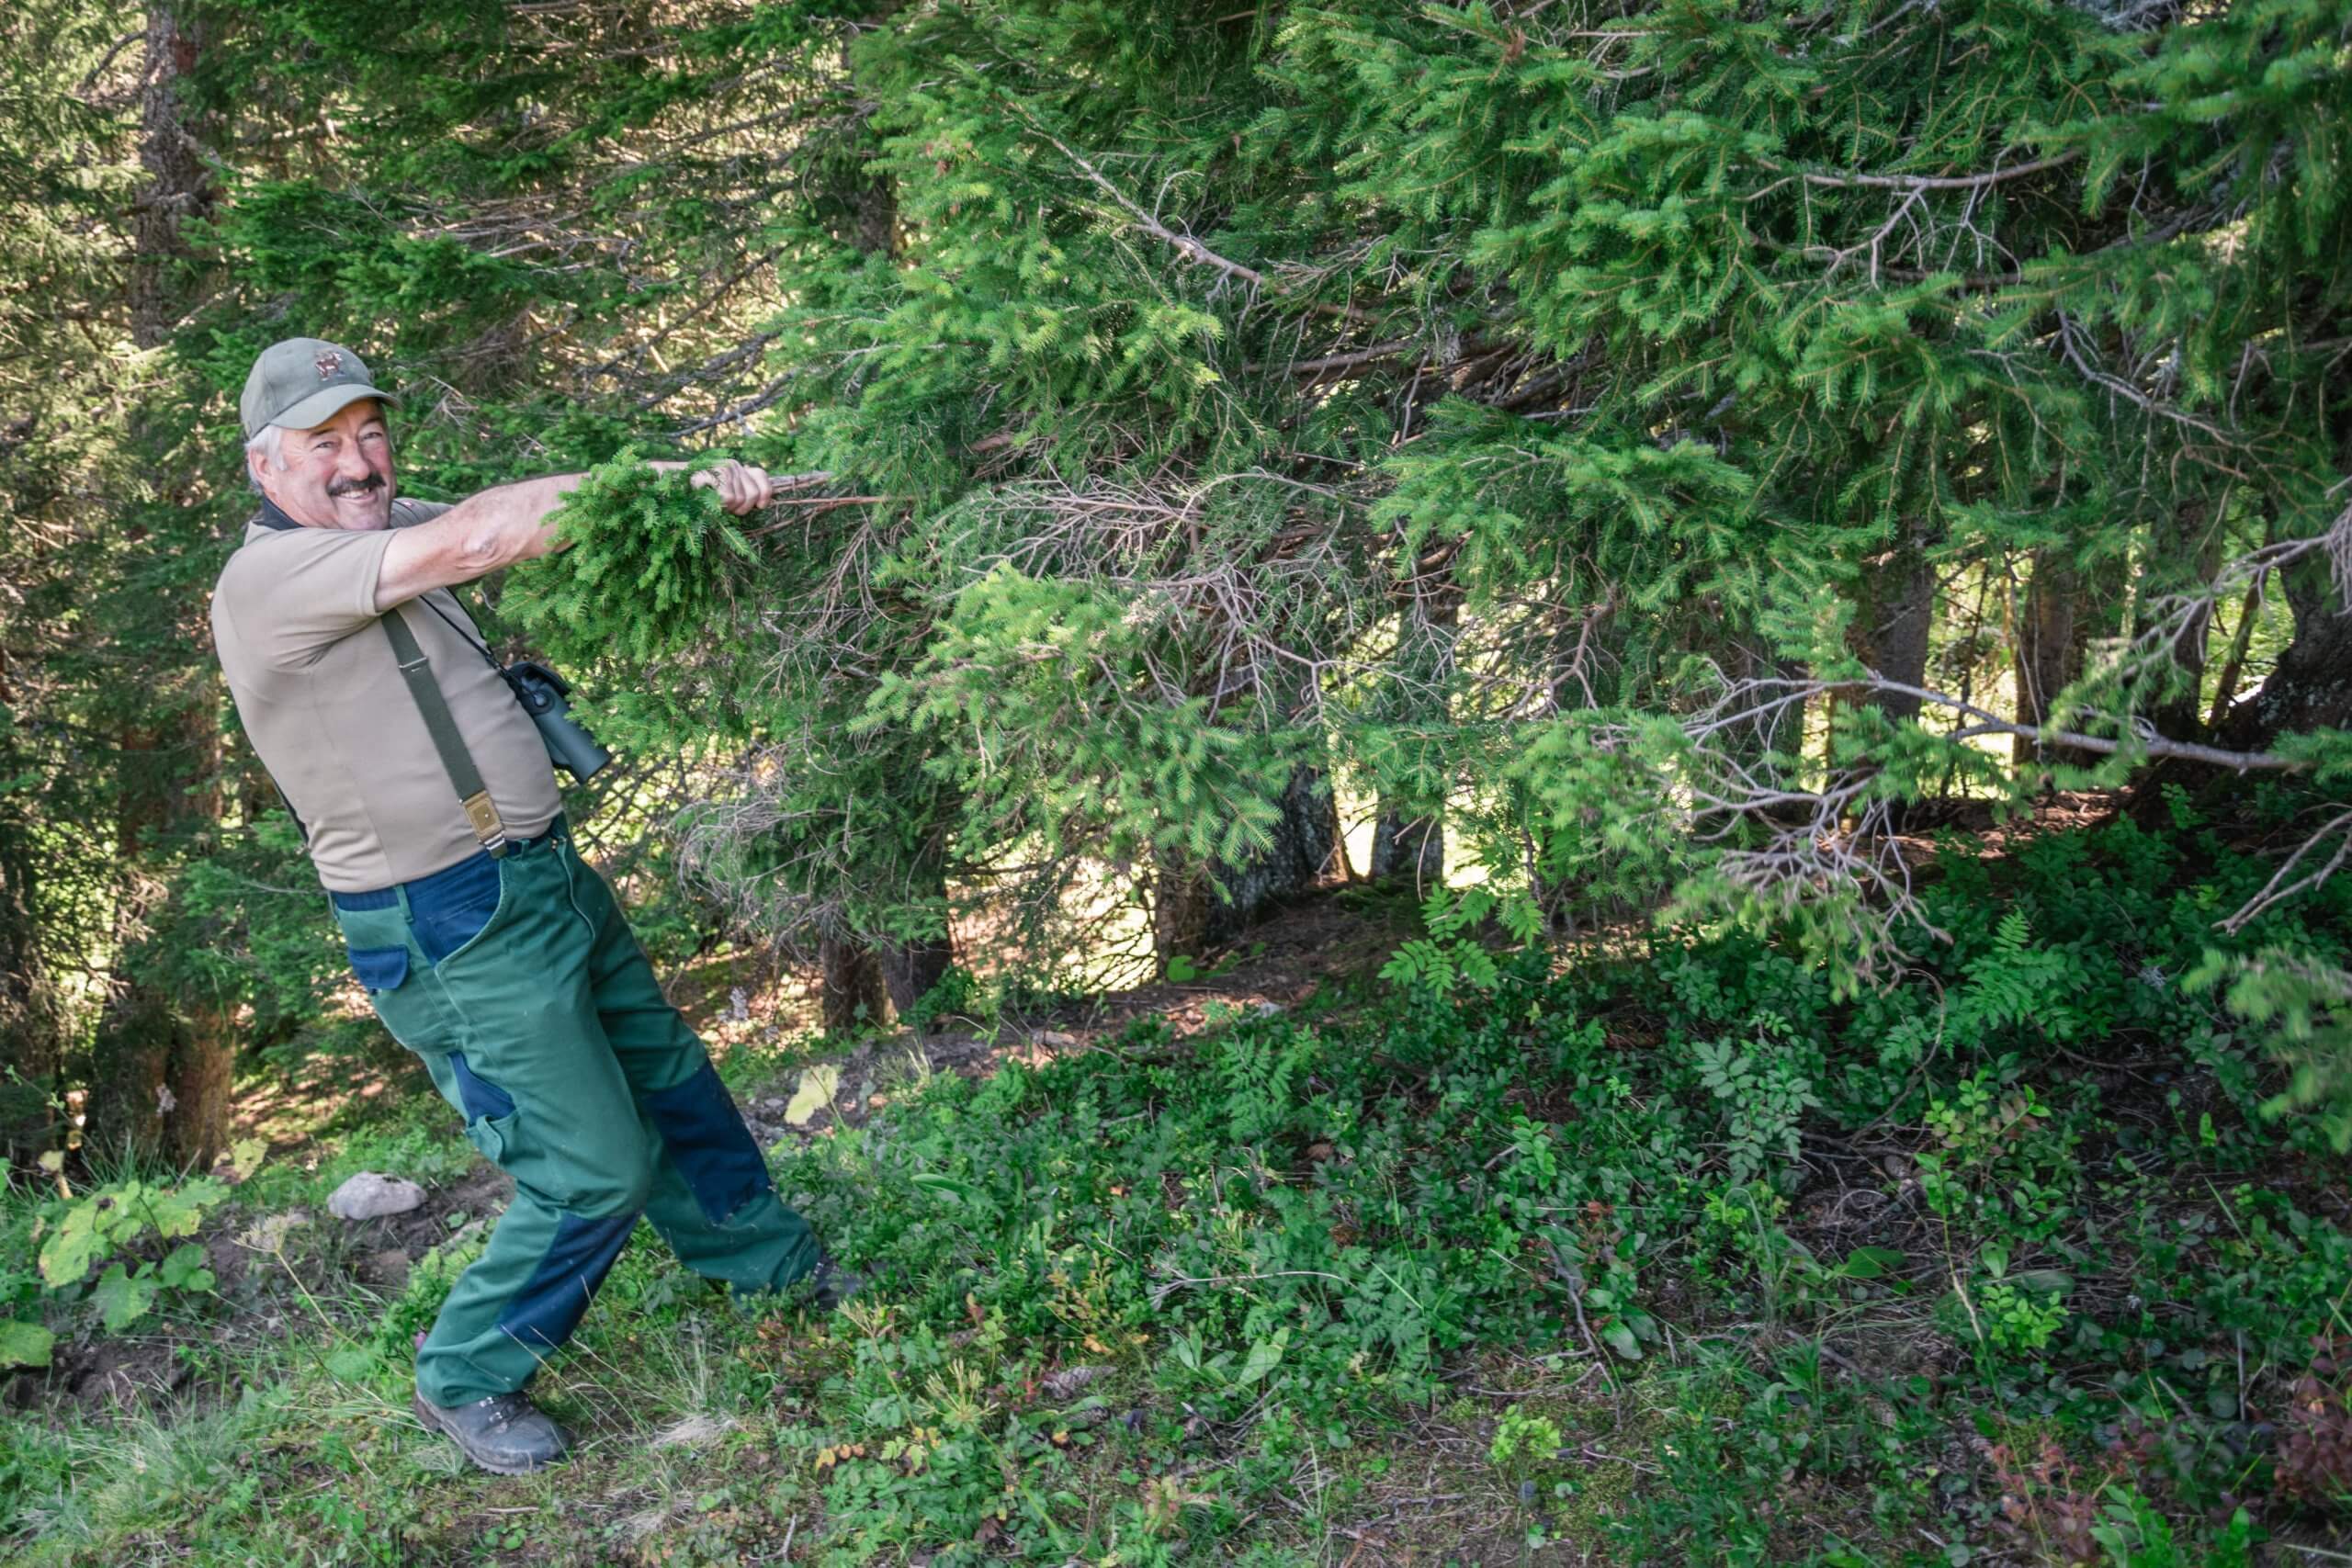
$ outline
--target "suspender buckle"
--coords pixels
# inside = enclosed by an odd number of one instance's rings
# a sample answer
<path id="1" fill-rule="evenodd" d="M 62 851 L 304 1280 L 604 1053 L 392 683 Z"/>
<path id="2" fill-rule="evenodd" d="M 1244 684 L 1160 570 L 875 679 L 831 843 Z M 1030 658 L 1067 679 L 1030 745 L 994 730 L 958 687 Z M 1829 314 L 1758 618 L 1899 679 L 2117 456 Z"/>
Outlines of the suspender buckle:
<path id="1" fill-rule="evenodd" d="M 479 842 L 495 857 L 506 845 L 506 830 L 488 791 L 484 789 L 464 798 L 461 804 Z"/>

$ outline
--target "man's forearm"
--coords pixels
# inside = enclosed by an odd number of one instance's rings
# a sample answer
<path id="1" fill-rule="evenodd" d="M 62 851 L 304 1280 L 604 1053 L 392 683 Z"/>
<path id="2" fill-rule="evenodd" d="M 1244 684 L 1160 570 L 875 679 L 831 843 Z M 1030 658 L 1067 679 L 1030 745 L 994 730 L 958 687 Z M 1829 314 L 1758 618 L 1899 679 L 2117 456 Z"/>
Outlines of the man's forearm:
<path id="1" fill-rule="evenodd" d="M 583 476 L 575 473 L 541 478 L 495 487 L 472 496 L 429 523 L 397 531 L 389 546 L 379 579 L 375 607 L 378 614 L 433 590 L 471 581 L 502 568 L 548 554 L 554 547 L 554 530 L 546 520 L 566 494 L 581 483 Z M 717 490 L 727 511 L 742 516 L 768 503 L 771 485 L 765 471 L 729 460 L 695 474 L 692 484 Z M 660 459 L 647 466 L 667 473 L 688 467 L 684 462 Z"/>
<path id="2" fill-rule="evenodd" d="M 546 555 L 552 549 L 554 530 L 548 519 L 563 496 L 582 481 L 579 474 L 564 474 L 514 482 L 480 491 L 429 523 L 397 531 L 388 547 L 378 582 L 376 607 L 379 613 L 433 590 L 472 581 L 503 567 Z"/>

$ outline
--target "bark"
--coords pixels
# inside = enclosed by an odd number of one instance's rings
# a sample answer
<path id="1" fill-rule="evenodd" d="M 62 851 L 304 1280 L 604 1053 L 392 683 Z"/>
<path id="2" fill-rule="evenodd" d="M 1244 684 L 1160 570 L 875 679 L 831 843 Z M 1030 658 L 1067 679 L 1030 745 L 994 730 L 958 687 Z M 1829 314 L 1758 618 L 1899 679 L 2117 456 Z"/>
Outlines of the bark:
<path id="1" fill-rule="evenodd" d="M 1443 721 L 1442 693 L 1452 671 L 1462 596 L 1448 565 L 1424 569 L 1406 584 L 1400 595 L 1400 638 L 1410 686 L 1407 700 L 1436 707 L 1436 712 L 1403 712 L 1398 716 L 1409 724 L 1416 718 Z M 1445 847 L 1442 802 L 1386 792 L 1381 797 L 1371 846 L 1370 876 L 1375 881 L 1408 879 L 1419 889 L 1432 888 L 1442 880 Z"/>
<path id="2" fill-rule="evenodd" d="M 0 1152 L 12 1161 L 27 1159 L 52 1144 L 55 1128 L 50 1102 L 63 1054 L 62 1019 L 41 947 L 35 851 L 23 823 L 0 818 Z"/>
<path id="3" fill-rule="evenodd" d="M 86 1140 L 115 1151 L 201 1168 L 226 1146 L 236 1035 L 228 1010 L 215 1000 L 184 995 L 159 976 L 178 956 L 156 929 L 166 918 L 170 887 L 161 867 L 218 818 L 219 735 L 209 706 L 190 704 L 155 729 L 127 733 L 122 749 L 116 852 L 119 880 L 111 935 L 115 960 L 93 1045 Z"/>
<path id="4" fill-rule="evenodd" d="M 820 938 L 819 957 L 821 974 L 820 1010 L 822 1027 L 829 1032 L 847 1032 L 861 1027 L 879 1026 L 888 1021 L 890 998 L 885 984 L 883 969 L 872 946 L 847 938 Z"/>
<path id="5" fill-rule="evenodd" d="M 953 956 L 944 939 L 938 943 L 885 943 L 879 948 L 849 935 L 820 940 L 820 1013 L 824 1029 L 831 1032 L 887 1023 L 895 1010 L 902 1015 L 944 972 Z M 897 248 L 896 191 L 887 174 L 868 172 L 872 159 L 879 155 L 879 146 L 867 145 L 840 194 L 849 215 L 842 239 L 864 254 L 895 255 Z M 854 79 L 850 36 L 844 35 L 838 50 L 842 76 Z M 862 125 L 853 134 L 865 136 Z"/>
<path id="6" fill-rule="evenodd" d="M 1418 891 L 1433 888 L 1442 878 L 1445 843 L 1442 820 L 1433 810 L 1408 817 L 1408 808 L 1385 803 L 1374 826 L 1371 852 L 1370 875 L 1374 881 L 1409 880 Z"/>
<path id="7" fill-rule="evenodd" d="M 1281 815 L 1272 829 L 1274 843 L 1270 850 L 1245 862 L 1217 867 L 1222 894 L 1211 900 L 1205 936 L 1212 945 L 1230 939 L 1272 908 L 1318 885 L 1333 867 L 1340 841 L 1334 798 L 1320 770 L 1303 767 L 1295 772 L 1280 801 Z"/>
<path id="8" fill-rule="evenodd" d="M 1924 526 L 1906 520 L 1894 548 L 1871 564 L 1873 570 L 1864 580 L 1859 651 L 1875 672 L 1884 679 L 1913 686 L 1924 685 L 1937 582 Z M 1921 707 L 1919 698 L 1887 692 L 1866 699 L 1892 719 L 1916 718 Z"/>
<path id="9" fill-rule="evenodd" d="M 877 945 L 876 960 L 888 1002 L 897 1018 L 906 1020 L 922 998 L 940 983 L 956 959 L 951 932 L 944 931 L 935 937 L 888 941 Z M 944 846 L 933 845 L 921 874 L 927 886 L 919 889 L 922 901 L 944 910 L 947 906 L 946 876 L 941 868 Z"/>
<path id="10" fill-rule="evenodd" d="M 2084 644 L 2076 630 L 2082 583 L 2071 565 L 2052 552 L 2035 556 L 2023 602 L 2018 607 L 2016 622 L 2014 665 L 2018 694 L 2017 723 L 2040 728 L 2052 720 L 2052 700 L 2081 674 Z M 2023 769 L 2037 761 L 2037 743 L 2020 738 L 2013 743 L 2013 763 Z"/>
<path id="11" fill-rule="evenodd" d="M 2153 548 L 2154 567 L 2151 587 L 2160 592 L 2175 587 L 2200 592 L 2220 566 L 2220 530 L 2208 526 L 2209 507 L 2201 502 L 2186 504 L 2165 527 L 2158 529 Z M 2175 639 L 2171 654 L 2180 674 L 2170 694 L 2154 703 L 2148 714 L 2158 734 L 2171 739 L 2195 741 L 2205 738 L 2201 693 L 2211 615 L 2210 607 L 2200 605 Z M 2173 563 L 2185 563 L 2189 581 L 2175 581 L 2172 574 L 2184 569 Z"/>
<path id="12" fill-rule="evenodd" d="M 180 997 L 147 973 L 176 956 L 150 942 L 169 895 L 162 869 L 183 844 L 218 820 L 219 735 L 209 682 L 167 698 L 144 721 L 125 726 L 119 762 L 117 819 L 118 888 L 113 930 L 114 968 L 94 1044 L 88 1139 L 127 1153 L 196 1167 L 208 1166 L 224 1145 L 233 1071 L 234 1035 L 229 1016 L 218 1004 Z M 197 62 L 201 39 L 192 21 L 172 5 L 154 5 L 146 11 L 146 69 L 140 103 L 141 164 L 150 177 L 134 206 L 129 290 L 132 340 L 141 350 L 164 347 L 186 307 L 190 256 L 185 225 L 209 211 L 213 194 L 198 140 L 179 99 L 179 82 Z M 143 448 L 160 451 L 170 444 L 141 420 L 133 438 Z M 169 684 L 148 671 L 153 687 Z"/>
<path id="13" fill-rule="evenodd" d="M 1212 895 L 1207 874 L 1180 852 L 1163 852 L 1158 857 L 1153 881 L 1151 908 L 1155 957 L 1159 972 L 1164 976 L 1172 958 L 1196 959 L 1205 953 Z"/>
<path id="14" fill-rule="evenodd" d="M 1272 829 L 1272 848 L 1242 863 L 1204 868 L 1173 852 L 1159 857 L 1153 897 L 1154 951 L 1163 973 L 1171 956 L 1195 957 L 1233 939 L 1268 910 L 1321 883 L 1336 865 L 1340 839 L 1335 804 L 1321 770 L 1302 767 L 1295 772 L 1279 802 L 1281 815 Z"/>
<path id="15" fill-rule="evenodd" d="M 2352 728 L 2352 604 L 2337 592 L 2329 560 L 2320 552 L 2297 562 L 2281 573 L 2280 587 L 2293 615 L 2293 637 L 2272 671 L 2256 692 L 2231 709 L 2223 739 L 2233 750 L 2263 750 L 2283 735 L 2324 728 Z"/>
<path id="16" fill-rule="evenodd" d="M 1906 518 L 1900 525 L 1894 547 L 1871 565 L 1874 569 L 1863 578 L 1860 617 L 1856 633 L 1859 650 L 1871 670 L 1883 679 L 1915 687 L 1925 684 L 1938 583 L 1926 525 Z M 1861 699 L 1893 721 L 1917 718 L 1922 699 L 1902 693 L 1878 692 Z M 1889 822 L 1900 831 L 1910 818 L 1910 805 L 1897 800 L 1889 807 Z M 1837 723 L 1833 705 L 1830 723 Z"/>
<path id="17" fill-rule="evenodd" d="M 209 212 L 213 194 L 197 136 L 187 122 L 178 94 L 179 80 L 195 67 L 202 40 L 197 26 L 173 5 L 152 5 L 145 18 L 145 73 L 141 95 L 141 162 L 149 178 L 133 207 L 130 284 L 132 342 L 141 348 L 160 346 L 176 322 L 187 295 L 183 272 L 190 256 L 184 225 Z"/>

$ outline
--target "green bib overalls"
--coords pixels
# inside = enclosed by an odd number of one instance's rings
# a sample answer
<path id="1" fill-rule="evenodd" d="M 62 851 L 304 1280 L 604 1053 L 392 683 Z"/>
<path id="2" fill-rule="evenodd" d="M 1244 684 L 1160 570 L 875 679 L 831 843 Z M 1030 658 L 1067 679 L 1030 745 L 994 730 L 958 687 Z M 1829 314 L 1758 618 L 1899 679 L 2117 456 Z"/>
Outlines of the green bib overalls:
<path id="1" fill-rule="evenodd" d="M 418 932 L 407 884 L 378 908 L 345 908 L 387 896 L 338 896 L 336 911 L 373 1007 L 393 1036 L 423 1058 L 437 1089 L 464 1117 L 467 1138 L 515 1181 L 515 1195 L 480 1258 L 458 1278 L 416 1361 L 419 1391 L 447 1407 L 519 1388 L 570 1335 L 642 1214 L 691 1269 L 743 1289 L 781 1289 L 815 1268 L 820 1251 L 808 1223 L 778 1201 L 763 1158 L 692 1030 L 665 998 L 605 880 L 579 857 L 561 818 L 550 832 L 496 858 L 496 906 L 478 932 L 434 963 Z"/>

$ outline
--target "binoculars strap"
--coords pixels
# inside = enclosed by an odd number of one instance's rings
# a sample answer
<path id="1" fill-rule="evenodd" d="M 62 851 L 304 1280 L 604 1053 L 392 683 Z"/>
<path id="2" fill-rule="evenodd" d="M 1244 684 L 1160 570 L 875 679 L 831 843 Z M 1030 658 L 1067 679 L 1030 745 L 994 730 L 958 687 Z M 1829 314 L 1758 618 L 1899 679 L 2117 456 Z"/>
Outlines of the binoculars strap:
<path id="1" fill-rule="evenodd" d="M 406 604 L 393 607 L 379 617 L 402 675 L 479 843 L 494 857 L 507 845 L 506 830 L 424 655 L 405 618 Z"/>

